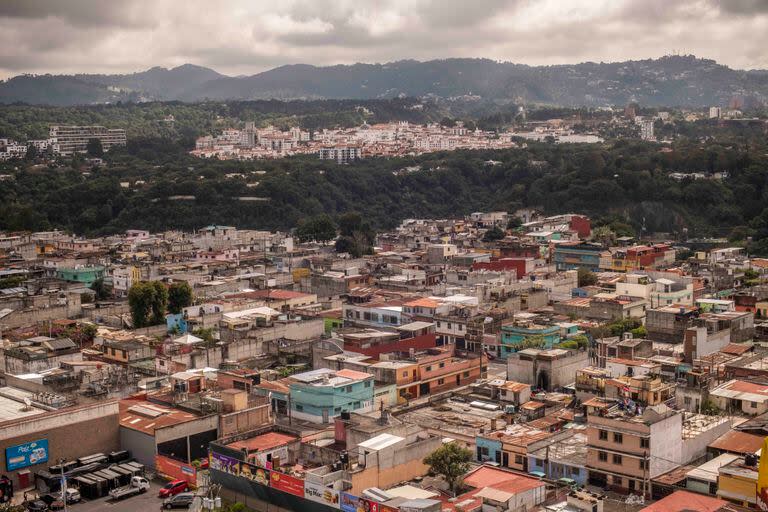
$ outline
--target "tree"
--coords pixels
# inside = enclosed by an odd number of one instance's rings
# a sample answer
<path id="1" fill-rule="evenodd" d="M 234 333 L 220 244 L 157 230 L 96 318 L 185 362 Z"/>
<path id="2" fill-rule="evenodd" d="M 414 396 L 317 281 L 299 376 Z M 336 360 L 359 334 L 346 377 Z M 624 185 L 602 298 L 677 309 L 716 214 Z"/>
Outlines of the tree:
<path id="1" fill-rule="evenodd" d="M 508 221 L 507 225 L 507 229 L 512 230 L 513 230 L 517 229 L 522 226 L 522 220 L 517 216 L 511 216 Z"/>
<path id="2" fill-rule="evenodd" d="M 134 328 L 139 328 L 151 325 L 155 325 L 163 322 L 168 300 L 168 290 L 161 282 L 157 281 L 143 282 L 135 283 L 129 290 L 128 297 Z"/>
<path id="3" fill-rule="evenodd" d="M 324 244 L 332 240 L 336 237 L 336 226 L 328 215 L 322 215 L 306 219 L 300 222 L 296 230 L 296 235 L 300 242 L 309 242 L 314 241 Z"/>
<path id="4" fill-rule="evenodd" d="M 455 495 L 457 484 L 460 478 L 469 471 L 473 452 L 454 442 L 443 445 L 430 454 L 423 460 L 424 464 L 428 465 L 433 473 L 442 475 Z"/>
<path id="5" fill-rule="evenodd" d="M 27 145 L 27 150 L 25 156 L 25 160 L 30 161 L 34 161 L 38 156 L 38 150 L 36 146 L 32 144 Z"/>
<path id="6" fill-rule="evenodd" d="M 90 157 L 99 158 L 103 156 L 104 152 L 101 140 L 97 138 L 92 138 L 88 140 L 86 148 L 87 152 Z"/>
<path id="7" fill-rule="evenodd" d="M 584 268 L 579 268 L 577 272 L 578 272 L 578 287 L 591 286 L 597 284 L 598 280 L 596 275 L 588 269 Z"/>
<path id="8" fill-rule="evenodd" d="M 497 226 L 493 227 L 485 232 L 482 240 L 485 242 L 490 242 L 497 241 L 502 239 L 507 235 L 504 231 Z"/>
<path id="9" fill-rule="evenodd" d="M 364 223 L 360 214 L 351 212 L 340 216 L 338 222 L 341 237 L 336 241 L 335 248 L 336 252 L 347 252 L 354 257 L 359 257 L 365 254 L 371 254 L 373 250 L 373 244 L 375 240 L 376 233 L 368 223 Z"/>
<path id="10" fill-rule="evenodd" d="M 103 278 L 96 279 L 91 285 L 90 289 L 94 291 L 96 300 L 104 300 L 108 299 L 111 295 L 112 290 L 111 287 L 107 286 Z"/>
<path id="11" fill-rule="evenodd" d="M 616 239 L 616 235 L 609 226 L 605 225 L 603 226 L 599 226 L 592 230 L 592 239 L 596 242 L 598 242 L 604 245 L 610 245 L 614 243 Z"/>
<path id="12" fill-rule="evenodd" d="M 192 305 L 194 298 L 193 290 L 187 282 L 183 281 L 171 284 L 168 290 L 168 310 L 170 313 L 177 314 L 181 313 L 184 308 Z"/>

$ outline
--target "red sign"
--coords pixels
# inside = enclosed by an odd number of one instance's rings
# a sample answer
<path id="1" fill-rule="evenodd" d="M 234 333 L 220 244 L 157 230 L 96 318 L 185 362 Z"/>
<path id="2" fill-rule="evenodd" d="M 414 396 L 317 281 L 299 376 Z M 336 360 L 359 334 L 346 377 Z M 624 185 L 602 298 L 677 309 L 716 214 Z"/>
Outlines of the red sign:
<path id="1" fill-rule="evenodd" d="M 159 473 L 174 479 L 183 480 L 194 486 L 197 484 L 196 469 L 192 466 L 160 455 L 156 455 L 156 468 Z"/>
<path id="2" fill-rule="evenodd" d="M 289 475 L 272 471 L 270 477 L 270 487 L 274 488 L 287 493 L 302 497 L 304 497 L 304 481 Z"/>

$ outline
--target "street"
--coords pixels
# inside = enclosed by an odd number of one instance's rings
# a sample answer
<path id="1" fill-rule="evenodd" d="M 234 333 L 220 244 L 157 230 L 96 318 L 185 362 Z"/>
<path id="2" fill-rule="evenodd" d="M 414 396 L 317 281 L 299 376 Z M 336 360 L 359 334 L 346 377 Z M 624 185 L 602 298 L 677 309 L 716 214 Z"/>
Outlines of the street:
<path id="1" fill-rule="evenodd" d="M 68 506 L 68 510 L 72 512 L 97 512 L 101 511 L 122 512 L 133 512 L 140 511 L 144 512 L 157 511 L 161 510 L 162 499 L 157 497 L 158 492 L 162 485 L 152 481 L 150 490 L 145 493 L 119 501 L 111 501 L 107 497 L 96 500 L 83 501 L 79 503 Z"/>

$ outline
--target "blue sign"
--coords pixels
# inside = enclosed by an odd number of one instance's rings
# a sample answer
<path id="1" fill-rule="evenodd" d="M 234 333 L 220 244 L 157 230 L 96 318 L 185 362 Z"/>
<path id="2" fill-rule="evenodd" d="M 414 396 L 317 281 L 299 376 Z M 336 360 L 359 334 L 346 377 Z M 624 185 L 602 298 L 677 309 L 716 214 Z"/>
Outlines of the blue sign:
<path id="1" fill-rule="evenodd" d="M 5 453 L 7 470 L 10 471 L 46 462 L 48 461 L 48 439 L 43 439 L 31 442 L 6 448 Z"/>

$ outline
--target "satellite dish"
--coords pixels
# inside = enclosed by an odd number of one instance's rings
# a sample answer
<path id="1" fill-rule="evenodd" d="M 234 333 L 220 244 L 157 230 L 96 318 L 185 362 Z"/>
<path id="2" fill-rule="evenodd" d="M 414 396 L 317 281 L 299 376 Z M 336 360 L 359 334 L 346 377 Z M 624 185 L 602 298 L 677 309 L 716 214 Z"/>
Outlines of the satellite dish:
<path id="1" fill-rule="evenodd" d="M 24 397 L 24 402 L 27 407 L 31 407 L 31 401 L 28 397 Z"/>

